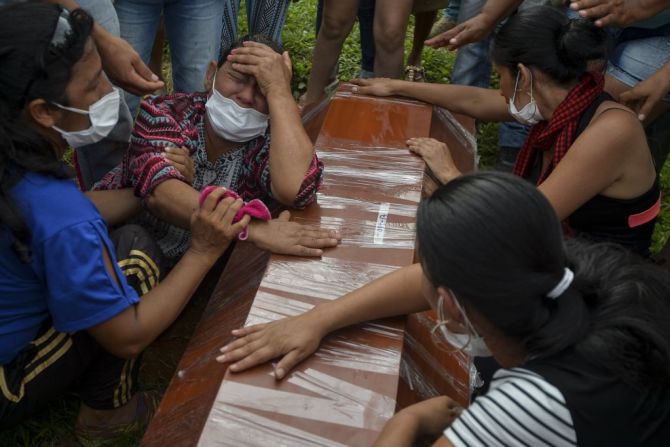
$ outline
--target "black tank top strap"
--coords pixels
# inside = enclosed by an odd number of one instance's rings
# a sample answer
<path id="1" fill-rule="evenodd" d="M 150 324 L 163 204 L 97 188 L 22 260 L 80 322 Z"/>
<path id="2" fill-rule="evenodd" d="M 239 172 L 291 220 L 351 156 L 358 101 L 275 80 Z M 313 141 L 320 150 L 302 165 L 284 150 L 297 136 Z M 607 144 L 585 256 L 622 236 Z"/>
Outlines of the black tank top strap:
<path id="1" fill-rule="evenodd" d="M 603 91 L 592 103 L 583 113 L 578 124 L 575 134 L 574 139 L 576 139 L 586 128 L 590 123 L 594 116 L 599 106 L 603 103 L 607 101 L 615 101 L 613 97 L 608 93 Z"/>

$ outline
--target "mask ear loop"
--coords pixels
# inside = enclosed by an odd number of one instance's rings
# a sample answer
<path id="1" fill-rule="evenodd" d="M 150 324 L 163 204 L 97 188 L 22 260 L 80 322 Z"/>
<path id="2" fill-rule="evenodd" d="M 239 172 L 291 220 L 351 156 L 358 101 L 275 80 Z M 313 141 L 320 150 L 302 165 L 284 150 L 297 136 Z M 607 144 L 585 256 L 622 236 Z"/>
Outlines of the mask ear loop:
<path id="1" fill-rule="evenodd" d="M 438 320 L 435 325 L 431 330 L 431 334 L 438 347 L 442 350 L 450 353 L 457 352 L 461 352 L 470 345 L 473 336 L 468 332 L 468 340 L 463 346 L 457 347 L 447 341 L 446 337 L 441 337 L 436 333 L 438 329 L 449 330 L 445 328 L 452 320 L 445 318 L 443 306 L 444 297 L 440 295 L 438 299 L 437 312 Z"/>
<path id="2" fill-rule="evenodd" d="M 456 306 L 457 306 L 463 317 L 466 328 L 467 330 L 471 332 L 471 336 L 473 335 L 478 338 L 482 338 L 474 327 L 474 326 L 469 319 L 465 311 L 462 306 L 456 298 L 455 300 Z M 453 297 L 453 292 L 451 292 Z"/>
<path id="3" fill-rule="evenodd" d="M 511 99 L 512 103 L 516 109 L 515 99 L 518 88 L 518 85 L 520 73 L 518 70 L 515 82 L 514 91 L 513 97 Z"/>
<path id="4" fill-rule="evenodd" d="M 517 75 L 514 88 L 514 92 L 513 96 L 511 100 L 514 103 L 517 91 L 518 91 L 518 86 L 520 75 L 520 69 L 517 73 Z M 530 74 L 530 102 L 534 101 L 533 88 L 533 76 L 532 71 L 529 70 Z"/>

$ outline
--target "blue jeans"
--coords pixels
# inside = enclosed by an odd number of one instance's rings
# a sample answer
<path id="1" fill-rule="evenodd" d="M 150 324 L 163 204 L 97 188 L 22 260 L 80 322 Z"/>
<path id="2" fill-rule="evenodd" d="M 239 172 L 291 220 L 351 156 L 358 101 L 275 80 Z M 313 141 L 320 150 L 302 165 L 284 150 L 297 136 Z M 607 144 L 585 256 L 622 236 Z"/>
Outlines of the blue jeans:
<path id="1" fill-rule="evenodd" d="M 463 46 L 458 50 L 456 60 L 452 71 L 451 84 L 467 85 L 485 88 L 489 87 L 492 68 L 489 53 L 489 49 L 492 38 L 492 34 L 483 40 Z M 515 122 L 503 122 L 499 128 L 499 147 L 504 148 L 520 148 L 525 141 L 528 133 L 528 127 Z M 458 22 L 464 21 L 478 14 L 486 0 L 461 0 Z M 517 150 L 510 151 L 506 150 L 503 156 L 508 164 L 514 162 Z"/>
<path id="2" fill-rule="evenodd" d="M 444 13 L 445 17 L 449 18 L 453 22 L 457 22 L 459 17 L 461 0 L 450 0 L 446 8 L 444 9 Z"/>
<path id="3" fill-rule="evenodd" d="M 670 60 L 670 25 L 666 25 L 656 29 L 627 28 L 614 33 L 617 38 L 615 49 L 608 62 L 607 73 L 628 86 L 632 87 L 651 76 Z M 666 101 L 670 101 L 670 93 L 663 98 Z"/>
<path id="4" fill-rule="evenodd" d="M 213 60 L 218 61 L 224 4 L 222 0 L 179 0 L 175 1 L 155 0 L 115 0 L 115 6 L 120 25 L 121 37 L 128 41 L 139 54 L 143 61 L 148 64 L 150 59 L 156 34 L 162 14 L 171 51 L 172 73 L 174 90 L 180 92 L 204 91 L 204 81 L 208 63 Z M 139 97 L 127 93 L 126 98 L 134 117 L 139 103 Z"/>

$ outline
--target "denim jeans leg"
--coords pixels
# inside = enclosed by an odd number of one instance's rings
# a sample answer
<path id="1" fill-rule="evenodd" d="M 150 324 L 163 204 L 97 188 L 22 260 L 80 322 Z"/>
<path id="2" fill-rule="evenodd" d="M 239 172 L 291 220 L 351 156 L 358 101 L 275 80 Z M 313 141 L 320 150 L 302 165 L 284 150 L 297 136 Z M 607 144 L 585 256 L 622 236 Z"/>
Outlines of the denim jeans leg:
<path id="1" fill-rule="evenodd" d="M 491 65 L 489 55 L 490 36 L 482 41 L 469 44 L 462 47 L 458 50 L 455 63 L 452 71 L 451 82 L 453 84 L 476 86 L 484 88 L 488 88 L 490 81 Z M 459 12 L 458 21 L 462 22 L 471 18 L 478 14 L 485 3 L 485 0 L 461 0 L 459 7 Z"/>
<path id="2" fill-rule="evenodd" d="M 204 90 L 204 81 L 207 68 L 210 61 L 218 61 L 221 42 L 219 38 L 222 34 L 224 6 L 222 0 L 181 0 L 165 5 L 164 16 L 166 30 L 171 50 L 173 83 L 175 92 L 192 92 Z"/>
<path id="3" fill-rule="evenodd" d="M 458 22 L 460 8 L 461 0 L 450 0 L 447 6 L 444 10 L 444 16 L 448 18 L 453 22 Z"/>
<path id="4" fill-rule="evenodd" d="M 163 0 L 116 0 L 114 4 L 119 20 L 121 37 L 127 41 L 139 54 L 144 63 L 148 64 L 150 59 L 156 34 L 160 21 L 163 5 Z M 137 113 L 140 98 L 126 91 L 125 98 L 130 109 L 130 113 L 134 117 Z"/>
<path id="5" fill-rule="evenodd" d="M 489 45 L 490 39 L 488 38 L 482 41 L 469 44 L 461 47 L 458 51 L 452 72 L 451 79 L 451 84 L 465 85 L 488 88 L 490 83 L 491 67 L 489 56 Z"/>

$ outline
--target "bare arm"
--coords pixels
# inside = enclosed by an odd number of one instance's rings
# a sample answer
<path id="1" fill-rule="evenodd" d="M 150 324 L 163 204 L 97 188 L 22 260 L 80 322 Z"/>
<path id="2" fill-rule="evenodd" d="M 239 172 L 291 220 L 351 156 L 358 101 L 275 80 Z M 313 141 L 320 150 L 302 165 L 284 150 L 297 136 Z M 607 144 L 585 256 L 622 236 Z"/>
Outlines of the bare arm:
<path id="1" fill-rule="evenodd" d="M 294 203 L 314 155 L 314 148 L 303 127 L 297 106 L 292 96 L 290 87 L 291 73 L 291 62 L 287 52 L 279 55 L 267 46 L 254 42 L 245 42 L 243 48 L 234 49 L 229 57 L 235 70 L 254 76 L 268 102 L 272 127 L 272 136 L 269 159 L 272 195 L 283 204 L 290 206 Z"/>
<path id="2" fill-rule="evenodd" d="M 632 113 L 622 109 L 605 111 L 601 116 L 597 116 L 584 132 L 573 144 L 569 151 L 546 180 L 539 186 L 539 190 L 548 198 L 561 220 L 566 219 L 578 208 L 599 193 L 622 198 L 632 198 L 640 195 L 648 189 L 653 181 L 653 166 L 650 160 L 640 162 L 641 154 L 648 154 L 643 129 Z M 644 185 L 646 178 L 649 184 Z"/>
<path id="3" fill-rule="evenodd" d="M 380 79 L 356 79 L 351 82 L 356 84 L 358 93 L 380 96 L 400 95 L 416 99 L 445 108 L 455 113 L 464 114 L 483 121 L 509 121 L 514 120 L 509 113 L 507 104 L 503 96 L 496 90 L 467 86 L 445 84 L 421 83 L 378 78 Z"/>
<path id="4" fill-rule="evenodd" d="M 330 332 L 343 327 L 370 320 L 418 312 L 428 310 L 429 306 L 421 292 L 423 272 L 419 263 L 396 270 L 334 301 L 324 303 L 301 315 L 287 318 L 266 324 L 257 325 L 233 331 L 233 335 L 239 339 L 221 348 L 222 355 L 216 359 L 220 362 L 234 362 L 230 367 L 231 371 L 241 371 L 265 362 L 276 357 L 283 356 L 275 368 L 275 377 L 281 379 L 294 366 L 317 349 L 322 338 Z"/>
<path id="5" fill-rule="evenodd" d="M 652 17 L 670 6 L 670 0 L 577 0 L 570 3 L 571 9 L 579 11 L 580 16 L 586 18 L 595 19 L 596 25 L 601 27 L 612 26 L 625 27 L 635 23 Z"/>
<path id="6" fill-rule="evenodd" d="M 639 82 L 636 86 L 620 95 L 619 101 L 637 112 L 639 120 L 650 122 L 662 111 L 667 107 L 667 103 L 661 101 L 670 91 L 670 62 L 668 62 L 646 80 Z"/>
<path id="7" fill-rule="evenodd" d="M 145 199 L 147 207 L 153 214 L 171 224 L 186 229 L 190 229 L 190 220 L 193 213 L 198 207 L 199 192 L 183 181 L 176 179 L 168 179 L 159 184 Z"/>
<path id="8" fill-rule="evenodd" d="M 235 201 L 229 197 L 217 204 L 224 190 L 217 190 L 208 197 L 202 209 L 194 214 L 192 245 L 168 276 L 158 285 L 143 296 L 138 304 L 127 309 L 103 323 L 89 329 L 90 334 L 109 352 L 120 357 L 135 357 L 172 323 L 182 310 L 210 268 L 227 247 L 230 241 L 248 224 L 249 218 L 245 218 L 236 224 L 232 224 L 233 217 L 242 204 L 241 200 Z M 109 254 L 105 250 L 103 254 L 107 270 L 114 277 L 115 273 Z"/>
<path id="9" fill-rule="evenodd" d="M 434 397 L 404 408 L 388 421 L 380 435 L 372 447 L 410 447 L 421 436 L 430 436 L 434 438 L 440 436 L 443 432 L 456 418 L 460 413 L 462 409 L 457 403 L 445 396 Z M 451 446 L 446 437 L 441 436 L 438 444 L 434 444 L 442 447 Z"/>
<path id="10" fill-rule="evenodd" d="M 132 188 L 123 188 L 125 189 L 113 190 L 89 191 L 84 193 L 94 204 L 108 225 L 114 226 L 123 223 L 141 211 L 140 200 L 135 196 Z"/>
<path id="11" fill-rule="evenodd" d="M 497 23 L 512 12 L 516 8 L 523 3 L 523 0 L 487 0 L 480 13 L 469 19 L 457 25 L 450 30 L 426 41 L 426 45 L 436 48 L 447 46 L 448 50 L 454 50 L 464 45 L 482 40 L 489 35 Z"/>

